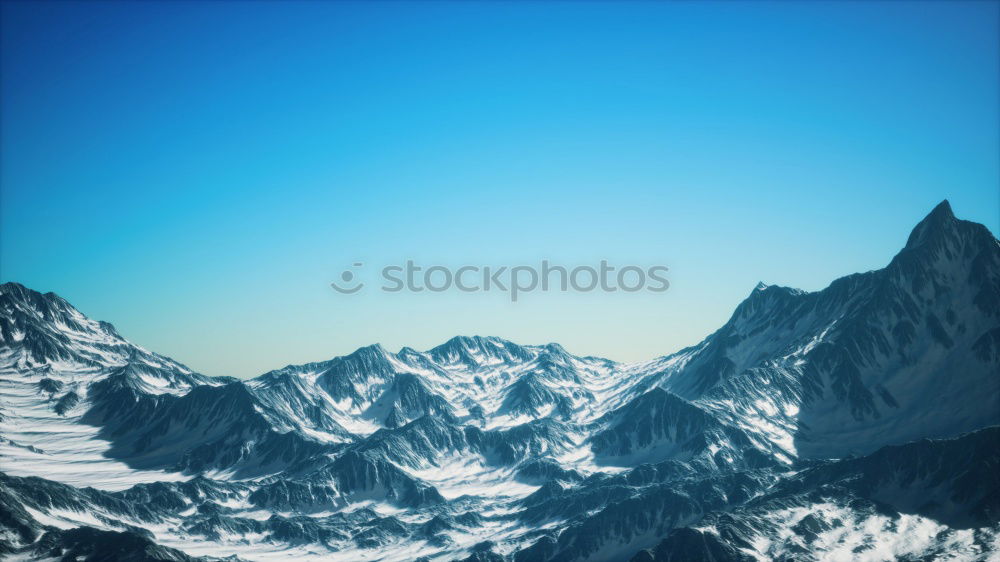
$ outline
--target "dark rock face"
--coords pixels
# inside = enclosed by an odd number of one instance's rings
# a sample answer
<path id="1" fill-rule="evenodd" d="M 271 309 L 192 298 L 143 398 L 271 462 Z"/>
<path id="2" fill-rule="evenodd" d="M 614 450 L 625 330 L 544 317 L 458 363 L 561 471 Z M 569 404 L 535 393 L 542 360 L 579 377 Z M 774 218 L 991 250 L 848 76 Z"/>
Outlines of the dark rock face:
<path id="1" fill-rule="evenodd" d="M 524 346 L 493 337 L 458 337 L 425 352 L 404 348 L 395 354 L 376 344 L 327 361 L 284 367 L 248 381 L 206 377 L 124 340 L 109 323 L 92 321 L 61 298 L 11 283 L 0 286 L 0 557 L 102 560 L 194 560 L 193 554 L 243 558 L 461 560 L 522 562 L 585 561 L 889 559 L 922 560 L 951 556 L 974 561 L 997 556 L 1000 531 L 1000 243 L 982 226 L 957 219 L 945 201 L 915 227 L 902 251 L 884 269 L 843 277 L 817 293 L 761 284 L 738 306 L 727 323 L 698 345 L 646 363 L 629 365 L 571 354 L 558 345 Z"/>
<path id="2" fill-rule="evenodd" d="M 157 545 L 147 537 L 135 532 L 122 532 L 106 531 L 85 527 L 72 529 L 48 531 L 30 551 L 40 558 L 60 558 L 64 560 L 116 560 L 132 562 L 186 562 L 196 560 L 178 550 Z"/>

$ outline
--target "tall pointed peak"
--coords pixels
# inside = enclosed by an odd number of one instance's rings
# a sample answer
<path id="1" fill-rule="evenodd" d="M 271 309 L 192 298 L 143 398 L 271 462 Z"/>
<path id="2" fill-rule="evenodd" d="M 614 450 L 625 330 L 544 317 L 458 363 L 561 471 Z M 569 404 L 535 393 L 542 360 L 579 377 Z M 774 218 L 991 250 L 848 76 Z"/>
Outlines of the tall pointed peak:
<path id="1" fill-rule="evenodd" d="M 917 246 L 939 233 L 944 232 L 951 226 L 955 224 L 957 220 L 953 212 L 949 201 L 945 199 L 941 202 L 922 220 L 918 223 L 911 233 L 907 241 L 906 248 L 912 248 Z"/>
<path id="2" fill-rule="evenodd" d="M 933 216 L 937 215 L 953 219 L 955 218 L 949 201 L 946 199 L 944 199 L 932 210 L 929 216 Z"/>

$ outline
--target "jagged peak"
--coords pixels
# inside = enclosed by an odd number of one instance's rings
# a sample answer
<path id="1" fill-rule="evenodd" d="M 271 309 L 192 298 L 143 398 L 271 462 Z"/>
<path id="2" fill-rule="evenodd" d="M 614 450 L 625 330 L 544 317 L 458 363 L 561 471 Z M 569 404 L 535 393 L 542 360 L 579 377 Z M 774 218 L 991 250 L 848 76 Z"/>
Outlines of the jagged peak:
<path id="1" fill-rule="evenodd" d="M 737 318 L 742 318 L 754 313 L 759 310 L 768 308 L 770 304 L 783 301 L 791 297 L 795 297 L 807 293 L 803 290 L 777 285 L 769 285 L 759 281 L 751 292 L 736 308 L 730 322 Z"/>
<path id="2" fill-rule="evenodd" d="M 391 353 L 379 343 L 361 347 L 344 357 L 344 359 L 377 360 L 383 360 L 388 359 Z"/>
<path id="3" fill-rule="evenodd" d="M 803 293 L 804 291 L 796 288 L 778 285 L 769 285 L 759 281 L 758 283 L 754 288 L 750 295 L 751 297 L 758 294 L 762 294 L 776 295 L 780 294 L 785 295 L 795 295 Z"/>
<path id="4" fill-rule="evenodd" d="M 30 291 L 34 293 L 34 291 L 17 282 L 10 281 L 0 284 L 0 295 L 10 293 L 21 293 Z"/>
<path id="5" fill-rule="evenodd" d="M 451 338 L 444 343 L 429 350 L 430 353 L 436 350 L 455 349 L 470 349 L 481 348 L 488 345 L 502 345 L 507 342 L 497 337 L 487 336 L 486 337 L 477 335 L 469 336 L 458 335 Z"/>
<path id="6" fill-rule="evenodd" d="M 140 356 L 147 358 L 155 355 L 128 341 L 109 322 L 93 320 L 73 306 L 70 302 L 53 292 L 42 293 L 16 282 L 8 282 L 0 285 L 0 307 L 5 318 L 27 334 L 19 345 L 24 349 L 29 349 L 33 359 L 39 363 L 58 358 L 79 360 L 82 364 L 114 366 L 133 360 Z"/>
<path id="7" fill-rule="evenodd" d="M 55 293 L 51 292 L 43 293 L 32 289 L 16 282 L 6 282 L 0 286 L 0 296 L 5 296 L 24 306 L 37 311 L 42 312 L 46 310 L 50 312 L 57 309 L 63 312 L 76 310 L 70 303 Z"/>
<path id="8" fill-rule="evenodd" d="M 375 353 L 382 354 L 387 353 L 387 350 L 379 343 L 376 343 L 358 348 L 354 353 Z"/>
<path id="9" fill-rule="evenodd" d="M 17 298 L 21 300 L 32 299 L 40 299 L 49 301 L 62 302 L 67 302 L 54 292 L 47 292 L 43 293 L 33 289 L 15 281 L 8 281 L 0 285 L 0 295 L 12 295 L 13 298 Z"/>
<path id="10" fill-rule="evenodd" d="M 924 243 L 934 236 L 944 232 L 953 227 L 957 224 L 958 220 L 953 213 L 951 206 L 948 200 L 943 200 L 923 219 L 914 227 L 909 236 L 906 244 L 905 249 L 911 249 Z"/>
<path id="11" fill-rule="evenodd" d="M 477 336 L 457 336 L 450 339 L 446 342 L 427 351 L 430 356 L 437 360 L 452 361 L 457 358 L 461 362 L 472 364 L 478 363 L 477 355 L 481 353 L 488 356 L 507 355 L 524 359 L 532 355 L 521 346 L 507 340 L 493 336 Z"/>
<path id="12" fill-rule="evenodd" d="M 394 360 L 395 356 L 380 344 L 377 343 L 359 348 L 347 355 L 333 359 L 329 363 L 332 369 L 344 368 L 361 373 L 379 373 L 386 374 L 394 371 Z"/>
<path id="13" fill-rule="evenodd" d="M 458 335 L 449 339 L 445 344 L 448 345 L 477 345 L 489 338 L 477 335 L 469 336 Z"/>

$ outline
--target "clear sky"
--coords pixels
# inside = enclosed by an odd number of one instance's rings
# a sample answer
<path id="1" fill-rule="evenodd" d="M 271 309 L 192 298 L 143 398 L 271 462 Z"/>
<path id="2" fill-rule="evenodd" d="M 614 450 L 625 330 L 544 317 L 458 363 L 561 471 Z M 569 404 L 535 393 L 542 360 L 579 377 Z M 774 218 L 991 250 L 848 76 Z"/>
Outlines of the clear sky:
<path id="1" fill-rule="evenodd" d="M 902 247 L 912 226 L 945 197 L 959 216 L 1000 229 L 998 4 L 989 2 L 439 3 L 52 2 L 3 4 L 0 109 L 0 266 L 3 278 L 62 295 L 91 317 L 111 321 L 129 339 L 211 375 L 252 376 L 287 364 L 326 359 L 371 343 L 427 349 L 457 334 L 497 335 L 523 343 L 561 342 L 572 353 L 639 361 L 695 343 L 722 324 L 758 281 L 816 290 L 845 274 L 882 267 Z M 379 267 L 409 259 L 422 263 L 508 265 L 548 259 L 569 265 L 609 262 L 669 265 L 671 289 L 663 294 L 529 294 L 513 305 L 503 293 L 337 294 L 327 285 L 356 260 Z"/>

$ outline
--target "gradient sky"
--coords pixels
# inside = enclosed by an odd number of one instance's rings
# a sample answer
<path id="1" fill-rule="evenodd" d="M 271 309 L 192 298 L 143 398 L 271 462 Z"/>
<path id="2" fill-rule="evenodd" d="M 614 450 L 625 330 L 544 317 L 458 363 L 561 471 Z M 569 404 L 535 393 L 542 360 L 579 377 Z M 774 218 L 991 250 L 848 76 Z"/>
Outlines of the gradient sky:
<path id="1" fill-rule="evenodd" d="M 944 197 L 959 216 L 1000 229 L 999 4 L 990 2 L 686 3 L 483 3 L 53 2 L 3 4 L 0 109 L 0 266 L 3 278 L 62 295 L 91 317 L 111 321 L 126 338 L 212 375 L 252 376 L 290 363 L 323 360 L 374 342 L 427 349 L 457 334 L 499 335 L 522 343 L 561 342 L 570 352 L 629 360 L 649 359 L 697 342 L 720 326 L 759 280 L 817 291 L 847 273 L 883 267 L 903 245 L 911 228 Z M 512 305 L 504 294 L 336 294 L 327 285 L 355 260 L 379 267 L 409 259 L 422 263 L 511 265 L 548 259 L 569 265 L 610 262 L 670 266 L 671 289 L 664 294 L 531 294 Z"/>

